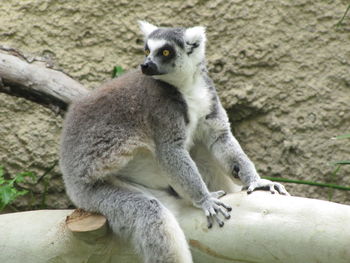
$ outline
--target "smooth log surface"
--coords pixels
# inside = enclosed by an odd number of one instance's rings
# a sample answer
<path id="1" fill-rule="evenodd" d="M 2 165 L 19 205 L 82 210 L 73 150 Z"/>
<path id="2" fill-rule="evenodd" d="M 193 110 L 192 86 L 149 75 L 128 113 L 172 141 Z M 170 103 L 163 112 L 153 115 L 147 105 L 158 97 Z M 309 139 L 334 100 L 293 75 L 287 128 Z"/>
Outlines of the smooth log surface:
<path id="1" fill-rule="evenodd" d="M 178 219 L 189 241 L 195 262 L 206 263 L 225 263 L 232 262 L 271 263 L 277 262 L 290 263 L 299 263 L 303 262 L 312 263 L 350 263 L 350 206 L 320 200 L 303 198 L 274 195 L 264 192 L 255 192 L 248 196 L 245 191 L 223 197 L 224 201 L 232 207 L 231 219 L 225 221 L 225 226 L 221 228 L 215 225 L 212 229 L 207 229 L 205 216 L 201 210 L 192 207 L 184 208 Z M 41 210 L 0 215 L 0 262 L 12 263 L 17 262 L 67 262 L 72 263 L 79 262 L 100 263 L 123 262 L 128 263 L 141 262 L 134 253 L 130 244 L 114 236 L 109 229 L 96 235 L 90 235 L 91 231 L 80 233 L 72 232 L 67 225 L 67 216 L 71 215 L 74 210 Z"/>

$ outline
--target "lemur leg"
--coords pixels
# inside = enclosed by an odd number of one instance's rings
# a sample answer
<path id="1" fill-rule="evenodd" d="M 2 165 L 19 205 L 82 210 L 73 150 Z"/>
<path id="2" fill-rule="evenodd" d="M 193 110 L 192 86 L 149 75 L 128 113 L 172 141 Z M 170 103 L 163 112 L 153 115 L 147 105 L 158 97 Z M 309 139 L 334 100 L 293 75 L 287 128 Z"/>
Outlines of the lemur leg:
<path id="1" fill-rule="evenodd" d="M 75 205 L 88 211 L 99 212 L 103 214 L 108 220 L 110 227 L 117 235 L 130 240 L 137 252 L 143 259 L 145 263 L 192 263 L 191 254 L 184 234 L 178 223 L 172 213 L 159 202 L 159 200 L 148 194 L 129 188 L 115 186 L 105 183 L 99 182 L 94 184 L 75 184 L 72 190 L 72 184 L 67 184 L 67 189 L 68 193 Z"/>

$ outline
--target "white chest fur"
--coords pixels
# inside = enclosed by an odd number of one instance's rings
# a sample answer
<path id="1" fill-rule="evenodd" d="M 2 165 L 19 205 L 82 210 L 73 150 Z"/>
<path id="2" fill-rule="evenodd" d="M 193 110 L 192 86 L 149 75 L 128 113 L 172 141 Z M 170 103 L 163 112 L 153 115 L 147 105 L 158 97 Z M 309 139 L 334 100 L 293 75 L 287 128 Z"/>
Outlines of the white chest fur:
<path id="1" fill-rule="evenodd" d="M 193 144 L 193 141 L 197 132 L 198 122 L 210 113 L 211 102 L 211 98 L 209 90 L 202 78 L 200 78 L 190 85 L 182 87 L 181 91 L 187 104 L 188 110 L 189 123 L 187 127 L 186 148 L 190 149 Z"/>

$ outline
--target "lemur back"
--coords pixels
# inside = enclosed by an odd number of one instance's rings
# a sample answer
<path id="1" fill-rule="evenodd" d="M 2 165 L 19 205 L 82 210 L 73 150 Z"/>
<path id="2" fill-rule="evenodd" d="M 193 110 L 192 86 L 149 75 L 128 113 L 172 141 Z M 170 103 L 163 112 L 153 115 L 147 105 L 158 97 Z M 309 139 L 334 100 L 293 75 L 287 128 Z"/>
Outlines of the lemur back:
<path id="1" fill-rule="evenodd" d="M 188 122 L 188 117 L 186 111 L 186 105 L 180 93 L 172 86 L 162 81 L 158 81 L 135 70 L 117 79 L 111 80 L 87 96 L 73 103 L 66 117 L 62 143 L 62 147 L 65 153 L 62 158 L 63 167 L 70 174 L 79 172 L 79 176 L 94 180 L 100 179 L 110 172 L 115 173 L 130 161 L 137 152 L 148 151 L 154 154 L 154 137 L 159 129 L 166 132 L 167 126 L 163 124 L 175 118 L 182 118 L 184 122 Z"/>

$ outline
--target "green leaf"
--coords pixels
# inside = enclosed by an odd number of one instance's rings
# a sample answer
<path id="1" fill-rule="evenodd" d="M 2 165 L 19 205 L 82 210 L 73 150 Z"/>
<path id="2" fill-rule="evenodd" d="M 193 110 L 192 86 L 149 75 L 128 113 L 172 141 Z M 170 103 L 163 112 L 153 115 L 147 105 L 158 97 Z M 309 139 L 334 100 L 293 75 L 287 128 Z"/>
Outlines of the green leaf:
<path id="1" fill-rule="evenodd" d="M 346 10 L 341 19 L 340 19 L 336 25 L 338 27 L 341 25 L 346 16 L 350 9 L 350 4 L 349 4 Z"/>
<path id="2" fill-rule="evenodd" d="M 332 188 L 340 190 L 350 191 L 350 187 L 333 184 L 322 183 L 310 181 L 299 180 L 295 180 L 277 177 L 275 177 L 263 176 L 262 178 L 273 181 L 289 183 L 300 184 L 316 186 L 323 187 Z"/>
<path id="3" fill-rule="evenodd" d="M 115 66 L 113 69 L 112 78 L 115 78 L 121 76 L 124 72 L 123 68 L 120 66 Z"/>
<path id="4" fill-rule="evenodd" d="M 333 138 L 335 139 L 346 139 L 350 138 L 350 134 L 343 134 L 345 135 L 340 135 Z"/>
<path id="5" fill-rule="evenodd" d="M 14 178 L 16 182 L 20 182 L 18 183 L 24 182 L 26 178 L 30 178 L 34 180 L 36 178 L 36 174 L 33 172 L 23 172 L 16 174 L 15 178 Z"/>
<path id="6" fill-rule="evenodd" d="M 16 197 L 21 196 L 27 194 L 28 192 L 28 190 L 20 190 L 22 191 L 17 191 L 16 194 L 15 198 Z"/>
<path id="7" fill-rule="evenodd" d="M 333 164 L 337 165 L 350 165 L 350 160 L 341 160 L 343 161 L 338 161 Z"/>
<path id="8" fill-rule="evenodd" d="M 17 197 L 27 194 L 29 192 L 26 190 L 20 190 L 20 191 L 15 188 L 12 187 L 14 186 L 9 185 L 5 185 L 0 187 L 0 211 L 6 207 L 9 204 L 14 201 Z"/>
<path id="9" fill-rule="evenodd" d="M 1 203 L 2 203 L 6 206 L 8 204 L 14 199 L 14 195 L 13 188 L 11 186 L 7 185 L 0 187 L 0 195 Z"/>
<path id="10" fill-rule="evenodd" d="M 2 166 L 0 166 L 0 186 L 4 184 L 6 181 L 4 177 L 4 171 Z"/>
<path id="11" fill-rule="evenodd" d="M 332 164 L 335 165 L 336 165 L 336 167 L 331 174 L 331 175 L 333 178 L 336 177 L 336 176 L 339 171 L 341 167 L 341 165 Z"/>
<path id="12" fill-rule="evenodd" d="M 18 173 L 11 179 L 5 179 L 4 176 L 4 170 L 2 166 L 0 166 L 0 211 L 6 207 L 9 204 L 14 201 L 17 197 L 22 196 L 28 193 L 28 190 L 23 190 L 15 188 L 17 187 L 16 183 L 21 183 L 25 182 L 28 178 L 35 180 L 37 175 L 33 172 L 24 172 Z"/>

